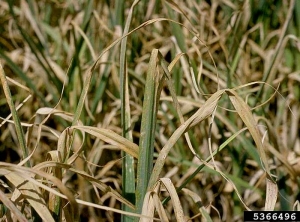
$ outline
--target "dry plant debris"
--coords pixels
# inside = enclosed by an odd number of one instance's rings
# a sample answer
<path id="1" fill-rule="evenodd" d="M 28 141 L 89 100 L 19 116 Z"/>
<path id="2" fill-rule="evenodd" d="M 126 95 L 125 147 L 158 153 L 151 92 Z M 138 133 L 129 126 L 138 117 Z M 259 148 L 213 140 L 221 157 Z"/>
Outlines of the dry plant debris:
<path id="1" fill-rule="evenodd" d="M 243 221 L 243 210 L 300 210 L 300 139 L 299 135 L 300 101 L 300 41 L 300 1 L 290 0 L 276 1 L 238 0 L 184 1 L 175 0 L 95 1 L 45 1 L 20 0 L 16 1 L 2 1 L 0 5 L 0 75 L 2 92 L 0 96 L 0 210 L 1 221 L 121 221 L 225 221 Z"/>

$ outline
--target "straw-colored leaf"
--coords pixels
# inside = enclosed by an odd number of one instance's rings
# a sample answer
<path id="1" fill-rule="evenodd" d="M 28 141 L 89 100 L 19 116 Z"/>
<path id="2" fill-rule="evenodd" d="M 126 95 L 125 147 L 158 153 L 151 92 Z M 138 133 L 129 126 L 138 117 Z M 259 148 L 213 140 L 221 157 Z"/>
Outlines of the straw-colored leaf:
<path id="1" fill-rule="evenodd" d="M 3 204 L 7 207 L 16 218 L 18 221 L 22 222 L 26 222 L 27 220 L 26 218 L 15 205 L 7 196 L 1 189 L 0 192 L 0 199 Z"/>
<path id="2" fill-rule="evenodd" d="M 150 218 L 142 217 L 141 217 L 139 221 L 142 222 L 151 222 L 152 220 L 151 218 L 154 214 L 155 207 L 154 205 L 154 201 L 152 197 L 152 191 L 148 191 L 144 197 L 144 201 L 142 206 L 142 210 L 141 214 L 145 215 Z"/>
<path id="3" fill-rule="evenodd" d="M 124 151 L 130 155 L 136 158 L 138 157 L 139 148 L 137 145 L 121 136 L 110 130 L 95 127 L 87 126 L 74 126 L 69 129 L 77 129 L 85 132 L 95 136 L 96 137 L 104 141 L 113 145 L 115 145 L 120 149 Z"/>
<path id="4" fill-rule="evenodd" d="M 30 204 L 44 221 L 54 222 L 54 220 L 48 208 L 47 207 L 40 190 L 37 186 L 26 180 L 22 177 L 16 173 L 9 173 L 5 174 L 5 176 L 15 187 L 15 188 L 19 190 Z"/>
<path id="5" fill-rule="evenodd" d="M 65 162 L 67 155 L 70 151 L 67 149 L 70 148 L 70 139 L 69 130 L 67 127 L 67 129 L 63 131 L 59 137 L 57 144 L 57 150 L 59 153 L 62 162 Z"/>
<path id="6" fill-rule="evenodd" d="M 204 219 L 205 219 L 206 222 L 212 222 L 212 220 L 207 211 L 203 205 L 202 201 L 199 195 L 194 192 L 191 191 L 185 188 L 181 190 L 183 191 L 183 192 L 187 194 L 193 199 L 194 203 L 198 206 L 199 210 L 199 211 Z"/>
<path id="7" fill-rule="evenodd" d="M 257 146 L 260 157 L 262 161 L 264 167 L 269 177 L 272 178 L 270 171 L 269 166 L 265 152 L 265 150 L 264 146 L 262 142 L 262 137 L 257 127 L 257 124 L 251 112 L 249 107 L 242 99 L 234 90 L 229 90 L 229 89 L 225 91 L 228 95 L 232 104 L 244 123 L 247 127 L 249 131 Z"/>
<path id="8" fill-rule="evenodd" d="M 60 197 L 52 193 L 49 193 L 48 207 L 49 209 L 52 213 L 56 220 L 61 220 L 61 213 L 62 201 Z M 47 161 L 50 161 L 61 162 L 61 157 L 60 152 L 56 151 L 58 150 L 54 150 L 47 153 Z M 48 168 L 48 170 L 47 172 L 56 177 L 59 179 L 62 179 L 62 171 L 60 168 L 52 167 L 53 168 Z M 58 192 L 58 188 L 53 188 L 56 189 Z"/>
<path id="9" fill-rule="evenodd" d="M 202 106 L 202 107 L 183 124 L 175 131 L 172 135 L 159 154 L 158 158 L 157 159 L 152 173 L 151 176 L 148 188 L 149 189 L 151 190 L 158 179 L 167 157 L 171 149 L 175 144 L 180 137 L 189 129 L 202 121 L 211 115 L 215 109 L 219 100 L 224 92 L 224 90 L 220 90 L 213 94 Z"/>
<path id="10" fill-rule="evenodd" d="M 293 211 L 300 211 L 300 204 L 298 199 L 297 202 L 296 200 L 293 206 Z"/>
<path id="11" fill-rule="evenodd" d="M 170 90 L 171 96 L 176 110 L 180 120 L 180 123 L 183 124 L 184 122 L 184 120 L 182 112 L 180 108 L 179 104 L 175 90 L 174 83 L 173 81 L 170 73 L 175 64 L 181 57 L 185 55 L 184 53 L 179 53 L 175 58 L 170 64 L 168 67 L 166 66 L 165 61 L 161 54 L 161 65 L 164 71 L 169 90 Z M 198 156 L 192 146 L 188 133 L 185 133 L 184 135 L 190 150 L 194 154 L 192 155 Z"/>
<path id="12" fill-rule="evenodd" d="M 161 221 L 168 222 L 169 220 L 167 216 L 166 210 L 165 210 L 159 197 L 159 194 L 157 192 L 153 192 L 152 195 L 153 200 L 155 208 L 158 214 Z"/>
<path id="13" fill-rule="evenodd" d="M 265 211 L 273 211 L 275 208 L 276 203 L 278 195 L 278 188 L 277 184 L 272 181 L 268 179 L 266 181 L 266 198 L 265 207 Z"/>
<path id="14" fill-rule="evenodd" d="M 71 122 L 73 121 L 73 114 L 62 111 L 54 108 L 44 107 L 43 108 L 39 108 L 36 112 L 36 114 L 45 115 L 51 115 L 49 114 L 59 116 L 68 121 Z M 80 121 L 78 122 L 81 124 L 83 124 Z"/>
<path id="15" fill-rule="evenodd" d="M 176 218 L 177 221 L 180 222 L 184 222 L 184 215 L 183 210 L 181 205 L 180 200 L 177 193 L 175 188 L 173 184 L 169 178 L 161 178 L 160 180 L 161 182 L 167 190 L 171 198 L 172 204 L 173 205 Z"/>
<path id="16" fill-rule="evenodd" d="M 120 201 L 120 202 L 124 204 L 132 209 L 135 209 L 135 206 L 123 197 L 116 191 L 109 186 L 108 186 L 102 182 L 95 178 L 82 171 L 77 170 L 73 168 L 69 168 L 70 171 L 74 172 L 79 175 L 85 178 L 86 179 L 101 190 L 102 191 L 109 194 L 113 197 Z"/>

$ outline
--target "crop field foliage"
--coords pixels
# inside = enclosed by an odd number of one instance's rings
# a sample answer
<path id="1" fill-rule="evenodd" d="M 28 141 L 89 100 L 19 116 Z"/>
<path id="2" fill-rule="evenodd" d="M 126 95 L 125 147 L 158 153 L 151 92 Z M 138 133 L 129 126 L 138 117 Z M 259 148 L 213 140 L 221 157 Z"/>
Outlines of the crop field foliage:
<path id="1" fill-rule="evenodd" d="M 300 210 L 300 120 L 300 1 L 292 0 L 232 0 L 199 0 L 183 1 L 177 0 L 117 1 L 0 0 L 0 74 L 1 84 L 0 107 L 0 221 L 210 221 L 243 221 L 243 212 L 247 210 Z"/>

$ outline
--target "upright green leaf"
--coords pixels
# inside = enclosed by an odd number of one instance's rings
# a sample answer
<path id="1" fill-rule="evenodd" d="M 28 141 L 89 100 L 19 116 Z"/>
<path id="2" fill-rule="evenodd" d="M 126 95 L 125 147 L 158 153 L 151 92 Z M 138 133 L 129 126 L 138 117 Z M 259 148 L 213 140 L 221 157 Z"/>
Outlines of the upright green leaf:
<path id="1" fill-rule="evenodd" d="M 130 128 L 131 126 L 131 115 L 129 103 L 130 101 L 129 96 L 128 77 L 128 73 L 126 67 L 126 54 L 127 34 L 128 34 L 135 6 L 138 4 L 139 0 L 135 0 L 130 9 L 126 22 L 123 33 L 124 37 L 121 42 L 120 63 L 120 86 L 121 108 L 121 117 L 122 133 L 124 137 L 131 141 L 132 141 L 132 132 Z M 134 161 L 133 157 L 128 155 L 124 152 L 121 153 L 124 158 L 122 164 L 122 174 L 123 190 L 123 194 L 129 201 L 134 202 L 135 198 L 135 180 Z M 133 217 L 129 217 L 125 215 L 122 215 L 122 221 L 127 222 L 135 220 Z M 132 212 L 132 209 L 127 206 L 123 204 L 122 207 L 124 211 Z"/>
<path id="2" fill-rule="evenodd" d="M 139 147 L 140 147 L 139 153 L 137 175 L 137 183 L 136 200 L 137 212 L 140 213 L 142 209 L 143 202 L 145 194 L 146 194 L 149 180 L 152 171 L 153 165 L 154 139 L 155 141 L 155 129 L 157 117 L 158 104 L 159 100 L 162 82 L 162 74 L 158 72 L 158 67 L 157 63 L 159 50 L 154 49 L 151 54 L 149 65 L 148 67 L 146 83 L 144 96 L 142 118 L 140 134 L 141 134 Z"/>
<path id="3" fill-rule="evenodd" d="M 9 106 L 10 110 L 12 114 L 15 125 L 17 135 L 20 147 L 23 153 L 23 159 L 27 158 L 28 156 L 28 150 L 26 145 L 25 136 L 25 135 L 22 128 L 21 123 L 16 110 L 14 102 L 12 99 L 12 97 L 6 78 L 6 76 L 3 69 L 1 63 L 0 65 L 0 78 L 4 92 L 5 96 Z M 26 164 L 29 168 L 30 165 L 30 162 L 26 162 Z"/>

